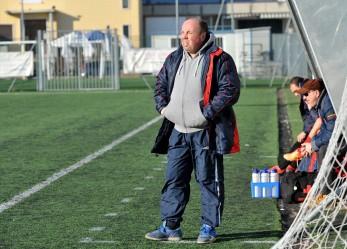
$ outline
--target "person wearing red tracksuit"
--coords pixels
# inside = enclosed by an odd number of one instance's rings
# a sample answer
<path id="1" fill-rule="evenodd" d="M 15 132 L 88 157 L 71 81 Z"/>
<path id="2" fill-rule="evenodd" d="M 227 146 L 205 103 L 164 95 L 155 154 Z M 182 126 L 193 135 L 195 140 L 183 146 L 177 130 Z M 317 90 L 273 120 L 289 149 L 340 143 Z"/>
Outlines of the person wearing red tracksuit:
<path id="1" fill-rule="evenodd" d="M 182 233 L 180 226 L 184 211 L 189 200 L 191 175 L 193 171 L 201 192 L 201 202 L 202 214 L 200 218 L 202 225 L 197 241 L 199 243 L 210 243 L 216 240 L 216 229 L 221 223 L 224 200 L 224 183 L 223 154 L 239 152 L 239 138 L 233 105 L 237 103 L 240 93 L 240 82 L 235 64 L 231 56 L 216 45 L 214 33 L 208 31 L 207 23 L 199 18 L 190 18 L 183 23 L 181 33 L 181 46 L 167 57 L 158 75 L 154 93 L 154 97 L 157 111 L 165 117 L 151 152 L 156 153 L 167 154 L 166 181 L 162 190 L 160 205 L 162 225 L 159 229 L 146 234 L 146 239 L 157 240 L 182 240 Z"/>

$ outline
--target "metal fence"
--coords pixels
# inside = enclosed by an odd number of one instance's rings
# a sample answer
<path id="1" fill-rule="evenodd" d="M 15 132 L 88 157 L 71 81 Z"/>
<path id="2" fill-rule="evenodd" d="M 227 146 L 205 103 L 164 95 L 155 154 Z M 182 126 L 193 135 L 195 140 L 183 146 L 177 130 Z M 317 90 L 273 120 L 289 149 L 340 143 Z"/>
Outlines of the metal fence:
<path id="1" fill-rule="evenodd" d="M 119 61 L 118 38 L 115 30 L 95 30 L 91 31 L 38 31 L 37 47 L 36 70 L 38 81 L 38 91 L 64 91 L 87 90 L 116 90 L 120 88 L 119 75 Z"/>
<path id="2" fill-rule="evenodd" d="M 33 50 L 35 54 L 35 75 L 33 75 L 37 80 L 37 91 L 77 91 L 100 90 L 120 90 L 120 64 L 126 65 L 121 58 L 119 49 L 124 49 L 123 54 L 130 51 L 119 43 L 116 30 L 107 30 L 94 31 L 39 31 L 37 41 L 11 42 L 0 42 L 0 52 L 25 51 Z M 267 35 L 272 46 L 258 48 L 260 42 L 255 42 L 255 34 L 251 39 L 240 42 L 241 48 L 236 47 L 235 42 L 226 41 L 223 46 L 226 51 L 230 50 L 238 67 L 239 73 L 245 78 L 271 78 L 270 86 L 275 77 L 287 77 L 283 84 L 287 81 L 287 78 L 297 75 L 305 77 L 310 77 L 309 68 L 300 42 L 296 34 L 275 34 Z M 133 55 L 130 59 L 133 64 L 139 64 Z M 15 82 L 14 78 L 8 91 L 10 91 Z M 143 79 L 149 88 L 149 84 Z M 170 40 L 170 36 L 165 39 Z M 123 69 L 123 74 L 127 71 Z"/>

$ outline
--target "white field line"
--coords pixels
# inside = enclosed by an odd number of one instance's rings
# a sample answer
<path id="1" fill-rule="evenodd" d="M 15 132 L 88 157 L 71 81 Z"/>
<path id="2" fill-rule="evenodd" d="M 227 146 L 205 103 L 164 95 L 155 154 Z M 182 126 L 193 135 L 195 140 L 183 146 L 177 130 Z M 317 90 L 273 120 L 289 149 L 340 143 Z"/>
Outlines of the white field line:
<path id="1" fill-rule="evenodd" d="M 107 217 L 113 217 L 118 216 L 118 213 L 108 213 L 103 216 Z"/>
<path id="2" fill-rule="evenodd" d="M 274 244 L 278 242 L 276 241 L 243 241 L 240 243 L 249 244 Z"/>
<path id="3" fill-rule="evenodd" d="M 110 241 L 96 240 L 92 239 L 94 238 L 87 237 L 82 239 L 78 242 L 81 243 L 90 244 L 94 243 L 99 244 L 116 244 L 120 242 L 115 241 Z"/>
<path id="4" fill-rule="evenodd" d="M 180 241 L 161 241 L 161 243 L 165 243 L 180 244 L 195 244 L 198 242 L 195 240 L 184 240 L 184 239 Z M 245 244 L 274 244 L 278 241 L 243 241 L 240 243 Z M 223 237 L 220 241 L 227 238 L 228 237 Z M 218 241 L 218 236 L 217 239 Z"/>
<path id="5" fill-rule="evenodd" d="M 134 190 L 139 191 L 141 191 L 145 189 L 144 187 L 137 187 L 135 188 L 134 189 Z"/>
<path id="6" fill-rule="evenodd" d="M 185 239 L 178 241 L 160 241 L 161 243 L 174 244 L 197 244 L 197 240 L 183 240 Z"/>
<path id="7" fill-rule="evenodd" d="M 121 202 L 124 203 L 128 203 L 132 201 L 132 198 L 124 198 L 124 200 L 123 198 Z"/>
<path id="8" fill-rule="evenodd" d="M 91 232 L 96 232 L 103 231 L 107 228 L 105 227 L 93 227 L 88 230 Z"/>
<path id="9" fill-rule="evenodd" d="M 155 118 L 136 129 L 128 133 L 101 149 L 89 155 L 80 161 L 59 172 L 54 174 L 43 182 L 37 184 L 31 188 L 15 196 L 10 200 L 0 205 L 0 213 L 8 209 L 30 196 L 46 187 L 60 178 L 64 176 L 78 168 L 90 162 L 99 156 L 109 151 L 126 140 L 130 138 L 140 132 L 144 130 L 161 119 L 162 119 L 162 115 Z"/>
<path id="10" fill-rule="evenodd" d="M 93 238 L 87 237 L 85 238 L 84 238 L 79 241 L 80 243 L 93 244 L 108 244 L 119 243 L 116 241 L 110 241 L 94 240 Z M 179 241 L 161 241 L 161 243 L 174 244 L 197 244 L 196 240 L 183 240 Z M 275 241 L 243 241 L 240 243 L 247 244 L 274 244 L 277 242 Z"/>

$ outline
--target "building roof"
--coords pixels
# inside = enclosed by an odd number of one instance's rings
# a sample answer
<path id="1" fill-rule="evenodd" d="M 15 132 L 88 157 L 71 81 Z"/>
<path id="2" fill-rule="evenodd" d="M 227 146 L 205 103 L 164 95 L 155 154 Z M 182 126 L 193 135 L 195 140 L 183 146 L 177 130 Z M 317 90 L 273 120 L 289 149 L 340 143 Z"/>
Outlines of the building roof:
<path id="1" fill-rule="evenodd" d="M 47 9 L 35 10 L 27 9 L 23 11 L 24 14 L 37 14 L 54 13 L 55 11 L 55 9 L 53 8 L 51 9 Z M 20 9 L 18 10 L 7 10 L 6 13 L 8 13 L 10 15 L 20 15 L 22 12 Z"/>

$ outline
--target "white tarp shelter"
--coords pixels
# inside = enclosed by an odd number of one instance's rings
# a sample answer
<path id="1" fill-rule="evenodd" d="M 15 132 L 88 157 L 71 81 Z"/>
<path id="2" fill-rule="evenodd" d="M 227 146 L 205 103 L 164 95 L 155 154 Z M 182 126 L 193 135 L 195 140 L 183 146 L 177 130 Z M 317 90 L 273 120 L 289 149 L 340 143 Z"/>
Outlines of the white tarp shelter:
<path id="1" fill-rule="evenodd" d="M 69 72 L 73 70 L 76 65 L 74 63 L 74 58 L 76 55 L 74 52 L 74 48 L 81 48 L 83 60 L 79 60 L 79 64 L 83 64 L 85 65 L 89 62 L 94 61 L 98 61 L 99 69 L 98 69 L 100 80 L 104 74 L 105 62 L 110 60 L 111 55 L 110 50 L 111 43 L 110 38 L 111 38 L 109 33 L 104 33 L 98 30 L 94 30 L 86 33 L 79 31 L 74 31 L 60 37 L 54 40 L 49 43 L 50 56 L 49 60 L 50 62 L 50 67 L 48 65 L 48 75 L 51 75 L 51 71 L 50 68 L 53 67 L 58 53 L 54 52 L 54 48 L 61 48 L 61 52 L 60 54 L 64 59 L 64 64 L 66 75 L 69 75 Z M 101 50 L 97 48 L 101 48 Z"/>
<path id="2" fill-rule="evenodd" d="M 58 57 L 55 48 L 61 48 L 61 55 L 64 59 L 64 74 L 68 77 L 74 69 L 74 62 L 73 64 L 74 57 L 74 53 L 73 48 L 82 48 L 82 53 L 85 62 L 89 61 L 93 55 L 94 50 L 92 44 L 88 39 L 85 34 L 79 31 L 73 31 L 54 40 L 49 43 L 47 48 L 48 54 L 49 59 L 46 61 L 50 63 L 47 66 L 47 71 L 48 79 L 52 78 L 53 69 L 55 64 Z"/>
<path id="3" fill-rule="evenodd" d="M 86 35 L 81 32 L 77 31 L 74 31 L 70 33 L 63 36 L 52 41 L 51 44 L 54 47 L 60 47 L 62 48 L 61 55 L 66 59 L 72 59 L 73 53 L 71 48 L 74 47 L 83 47 L 83 55 L 87 61 L 93 54 L 93 48 L 91 43 L 88 39 Z"/>

